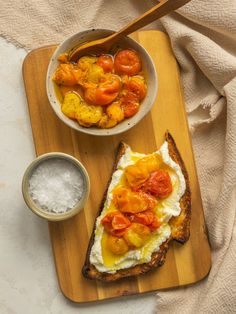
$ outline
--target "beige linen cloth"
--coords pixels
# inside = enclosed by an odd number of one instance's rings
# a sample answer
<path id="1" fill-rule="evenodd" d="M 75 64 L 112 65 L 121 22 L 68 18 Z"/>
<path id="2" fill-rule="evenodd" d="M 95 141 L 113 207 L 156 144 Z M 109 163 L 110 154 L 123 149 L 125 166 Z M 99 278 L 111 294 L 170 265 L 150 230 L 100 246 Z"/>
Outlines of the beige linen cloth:
<path id="1" fill-rule="evenodd" d="M 236 313 L 236 233 L 235 224 L 236 202 L 236 44 L 236 0 L 209 1 L 205 0 L 193 0 L 175 13 L 161 19 L 161 23 L 161 27 L 169 34 L 175 55 L 180 65 L 181 73 L 190 128 L 192 132 L 193 144 L 209 236 L 212 252 L 212 268 L 208 277 L 196 284 L 185 288 L 174 289 L 157 293 L 157 313 L 229 313 Z M 30 49 L 43 45 L 59 42 L 72 33 L 89 28 L 106 28 L 117 29 L 155 4 L 155 1 L 122 0 L 118 1 L 92 0 L 50 0 L 32 1 L 28 0 L 14 1 L 1 1 L 0 20 L 0 31 L 1 35 L 18 46 Z M 160 24 L 153 23 L 151 27 L 156 27 Z"/>

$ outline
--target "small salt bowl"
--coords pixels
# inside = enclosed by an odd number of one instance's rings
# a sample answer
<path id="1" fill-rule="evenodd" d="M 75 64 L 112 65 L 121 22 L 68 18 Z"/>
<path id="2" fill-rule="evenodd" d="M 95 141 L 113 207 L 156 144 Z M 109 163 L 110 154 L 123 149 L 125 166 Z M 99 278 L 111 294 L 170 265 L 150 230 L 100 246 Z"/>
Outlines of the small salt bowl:
<path id="1" fill-rule="evenodd" d="M 87 201 L 90 189 L 90 183 L 88 174 L 84 166 L 75 157 L 64 153 L 54 152 L 50 153 L 44 154 L 36 158 L 27 168 L 24 174 L 22 182 L 22 191 L 24 199 L 28 207 L 37 215 L 50 221 L 58 221 L 70 218 L 80 212 Z"/>

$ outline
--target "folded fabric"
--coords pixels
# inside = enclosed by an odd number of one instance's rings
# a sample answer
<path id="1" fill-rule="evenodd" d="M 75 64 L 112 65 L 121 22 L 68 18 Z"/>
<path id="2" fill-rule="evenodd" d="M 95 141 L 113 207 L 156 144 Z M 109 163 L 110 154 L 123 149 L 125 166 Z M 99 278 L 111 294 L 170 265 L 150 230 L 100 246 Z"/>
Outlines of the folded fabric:
<path id="1" fill-rule="evenodd" d="M 7 1 L 1 1 L 0 20 L 0 35 L 16 45 L 18 47 L 22 47 L 30 50 L 41 46 L 59 43 L 69 36 L 79 31 L 95 28 L 100 28 L 117 30 L 145 11 L 152 6 L 155 1 L 151 0 L 139 1 L 133 1 L 121 0 L 117 1 L 95 0 L 42 0 L 38 1 L 22 0 L 16 1 L 11 0 Z"/>
<path id="2" fill-rule="evenodd" d="M 171 38 L 172 47 L 180 66 L 189 121 L 193 133 L 193 143 L 205 213 L 212 253 L 212 268 L 207 278 L 192 286 L 157 293 L 157 313 L 227 313 L 236 313 L 236 269 L 235 265 L 236 257 L 236 240 L 235 219 L 236 207 L 235 203 L 236 191 L 236 59 L 236 1 L 219 1 L 193 0 L 176 12 L 161 19 L 162 24 Z"/>

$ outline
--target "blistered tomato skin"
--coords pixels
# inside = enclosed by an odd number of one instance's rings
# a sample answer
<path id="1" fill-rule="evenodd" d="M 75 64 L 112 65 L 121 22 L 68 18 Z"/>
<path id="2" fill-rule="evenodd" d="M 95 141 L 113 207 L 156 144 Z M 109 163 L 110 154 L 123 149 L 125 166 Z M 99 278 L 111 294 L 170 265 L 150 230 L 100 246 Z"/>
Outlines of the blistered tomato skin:
<path id="1" fill-rule="evenodd" d="M 107 232 L 112 235 L 115 236 L 119 237 L 123 235 L 125 231 L 126 228 L 130 226 L 131 223 L 130 222 L 121 212 L 117 211 L 113 211 L 109 213 L 101 220 L 101 222 Z"/>
<path id="2" fill-rule="evenodd" d="M 110 235 L 109 235 L 107 239 L 107 245 L 109 249 L 113 254 L 118 255 L 122 255 L 126 253 L 129 249 L 127 242 L 122 238 Z"/>
<path id="3" fill-rule="evenodd" d="M 137 52 L 133 50 L 129 49 L 125 49 L 127 50 L 122 50 L 118 52 L 115 56 L 114 65 L 116 73 L 120 74 L 121 75 L 126 75 L 124 74 L 131 76 L 138 74 L 141 70 L 142 66 L 141 60 Z"/>
<path id="4" fill-rule="evenodd" d="M 129 247 L 134 248 L 139 248 L 143 246 L 150 236 L 151 232 L 149 228 L 145 225 L 137 223 L 132 223 L 130 227 L 126 229 L 125 233 L 124 234 L 124 238 Z"/>
<path id="5" fill-rule="evenodd" d="M 152 210 L 148 210 L 140 213 L 134 214 L 133 215 L 129 217 L 130 221 L 142 224 L 148 226 L 151 231 L 153 231 L 160 227 L 160 224 L 155 214 Z"/>
<path id="6" fill-rule="evenodd" d="M 142 168 L 137 166 L 139 165 L 136 164 L 134 165 L 130 165 L 125 168 L 124 172 L 127 182 L 132 189 L 134 189 L 138 190 L 138 188 L 146 182 L 149 176 L 149 174 L 146 168 L 144 167 Z"/>
<path id="7" fill-rule="evenodd" d="M 163 170 L 159 170 L 152 173 L 151 174 L 149 178 L 144 187 L 145 190 L 156 196 L 161 199 L 165 198 L 171 194 L 173 188 L 172 187 L 171 179 L 168 173 L 169 172 L 167 172 Z"/>
<path id="8" fill-rule="evenodd" d="M 112 72 L 114 68 L 114 62 L 112 56 L 108 55 L 102 55 L 98 57 L 97 64 L 101 67 L 102 67 L 105 73 L 110 72 Z"/>
<path id="9" fill-rule="evenodd" d="M 135 193 L 125 187 L 117 187 L 113 192 L 113 201 L 116 207 L 117 208 L 118 208 L 120 212 L 125 213 L 135 213 L 144 211 L 148 209 L 148 203 L 143 199 L 141 195 L 137 193 Z"/>
<path id="10" fill-rule="evenodd" d="M 77 84 L 76 71 L 73 65 L 71 64 L 60 64 L 54 74 L 53 79 L 58 85 L 71 86 L 72 86 Z"/>
<path id="11" fill-rule="evenodd" d="M 139 101 L 143 100 L 145 98 L 147 91 L 147 87 L 144 81 L 144 80 L 139 77 L 133 77 L 125 83 L 125 88 L 127 88 L 127 90 L 135 95 Z"/>
<path id="12" fill-rule="evenodd" d="M 128 90 L 122 98 L 121 101 L 121 105 L 123 109 L 125 118 L 129 118 L 133 116 L 139 111 L 140 103 L 139 103 L 137 95 L 132 92 L 129 91 Z"/>
<path id="13" fill-rule="evenodd" d="M 100 82 L 97 87 L 93 88 L 94 87 L 85 89 L 84 96 L 85 99 L 89 104 L 94 105 L 99 105 L 104 106 L 108 105 L 114 101 L 118 95 L 119 92 L 121 87 L 121 82 L 120 78 L 116 75 L 110 74 L 112 75 L 104 76 L 104 81 Z"/>
<path id="14" fill-rule="evenodd" d="M 124 117 L 127 118 L 129 118 L 133 116 L 139 111 L 139 107 L 140 107 L 139 103 L 135 102 L 131 103 L 129 103 L 123 104 Z"/>
<path id="15" fill-rule="evenodd" d="M 129 189 L 125 187 L 117 187 L 113 192 L 113 201 L 115 205 L 120 212 L 125 213 L 133 213 L 133 214 L 145 211 L 146 210 L 153 210 L 157 203 L 157 201 L 153 196 L 146 193 L 142 191 L 134 192 Z"/>

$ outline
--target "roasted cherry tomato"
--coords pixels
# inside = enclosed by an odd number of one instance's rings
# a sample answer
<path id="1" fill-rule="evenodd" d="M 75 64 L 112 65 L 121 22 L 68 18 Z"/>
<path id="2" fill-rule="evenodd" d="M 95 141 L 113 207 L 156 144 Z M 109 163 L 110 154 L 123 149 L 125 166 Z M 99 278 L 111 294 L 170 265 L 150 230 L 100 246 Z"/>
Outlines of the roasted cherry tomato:
<path id="1" fill-rule="evenodd" d="M 141 60 L 137 52 L 133 50 L 129 49 L 125 49 L 127 50 L 122 50 L 118 52 L 115 56 L 114 62 L 115 72 L 122 75 L 125 74 L 132 76 L 137 74 L 141 71 L 142 65 Z"/>
<path id="2" fill-rule="evenodd" d="M 54 74 L 53 79 L 58 85 L 71 86 L 76 85 L 77 83 L 77 74 L 76 76 L 77 69 L 71 64 L 60 64 L 56 70 Z"/>
<path id="3" fill-rule="evenodd" d="M 108 55 L 102 55 L 98 57 L 97 64 L 98 65 L 103 68 L 103 69 L 105 73 L 110 72 L 114 71 L 113 70 L 114 64 L 112 56 Z"/>
<path id="4" fill-rule="evenodd" d="M 150 225 L 152 222 L 155 215 L 153 211 L 149 210 L 139 213 L 130 215 L 130 217 L 128 217 L 130 221 L 140 223 L 146 225 Z"/>
<path id="5" fill-rule="evenodd" d="M 128 183 L 132 190 L 137 191 L 141 189 L 143 184 L 147 181 L 151 173 L 159 169 L 160 167 L 161 161 L 162 163 L 161 157 L 156 154 L 152 154 L 144 157 L 138 160 L 135 164 L 127 166 L 124 171 L 124 173 Z"/>
<path id="6" fill-rule="evenodd" d="M 136 76 L 131 78 L 125 83 L 125 88 L 129 91 L 136 95 L 139 101 L 143 100 L 145 98 L 147 91 L 147 87 L 143 78 Z"/>
<path id="7" fill-rule="evenodd" d="M 149 210 L 133 215 L 133 217 L 129 217 L 129 219 L 133 222 L 135 222 L 143 224 L 149 227 L 151 231 L 153 231 L 160 227 L 160 224 L 157 218 L 157 217 L 153 211 Z"/>
<path id="8" fill-rule="evenodd" d="M 107 242 L 107 246 L 110 251 L 114 254 L 117 255 L 122 255 L 126 253 L 129 249 L 128 245 L 124 239 L 120 237 L 117 237 L 112 235 L 108 235 Z"/>
<path id="9" fill-rule="evenodd" d="M 129 103 L 124 105 L 123 104 L 124 116 L 125 118 L 129 118 L 133 116 L 138 112 L 139 108 L 139 103 Z"/>
<path id="10" fill-rule="evenodd" d="M 99 105 L 104 106 L 102 105 L 107 105 L 114 101 L 116 97 L 117 97 L 121 87 L 121 82 L 120 78 L 116 75 L 111 74 L 107 74 L 106 76 L 105 74 L 103 80 L 99 83 L 97 87 L 93 88 L 87 88 L 84 93 L 84 97 L 87 102 L 92 105 Z"/>
<path id="11" fill-rule="evenodd" d="M 137 193 L 133 192 L 130 190 L 124 187 L 117 187 L 113 192 L 113 201 L 115 205 L 121 212 L 126 213 L 134 213 L 141 212 L 148 209 L 148 204 L 145 199 L 144 199 Z"/>
<path id="12" fill-rule="evenodd" d="M 113 200 L 114 204 L 121 212 L 126 213 L 137 213 L 142 212 L 149 209 L 153 209 L 156 205 L 157 204 L 157 200 L 153 196 L 146 193 L 142 191 L 134 192 L 124 187 L 117 187 L 113 192 Z"/>
<path id="13" fill-rule="evenodd" d="M 109 119 L 117 121 L 117 123 L 118 123 L 124 119 L 124 113 L 121 107 L 120 102 L 113 102 L 113 103 L 106 107 L 106 113 Z"/>
<path id="14" fill-rule="evenodd" d="M 130 165 L 125 168 L 124 171 L 125 176 L 128 183 L 131 188 L 134 189 L 138 190 L 140 186 L 144 184 L 145 180 L 146 182 L 149 177 L 149 174 L 146 168 L 147 167 L 140 167 L 136 164 L 132 165 Z"/>
<path id="15" fill-rule="evenodd" d="M 58 61 L 64 63 L 68 63 L 68 53 L 63 53 L 59 55 L 57 59 Z"/>
<path id="16" fill-rule="evenodd" d="M 132 92 L 127 91 L 121 99 L 121 107 L 122 107 L 124 112 L 124 116 L 125 118 L 129 118 L 136 114 L 138 111 L 140 106 L 137 95 Z"/>
<path id="17" fill-rule="evenodd" d="M 128 218 L 124 216 L 121 212 L 117 211 L 112 211 L 102 218 L 101 222 L 107 232 L 115 236 L 121 236 L 123 235 L 126 228 L 130 226 L 131 223 L 130 222 Z"/>
<path id="18" fill-rule="evenodd" d="M 136 162 L 136 166 L 140 168 L 140 169 L 144 171 L 145 170 L 149 172 L 147 173 L 151 173 L 158 170 L 159 169 L 162 162 L 162 158 L 157 154 L 150 154 L 152 155 L 148 155 L 140 159 Z"/>
<path id="19" fill-rule="evenodd" d="M 132 248 L 137 248 L 142 247 L 149 238 L 151 234 L 151 233 L 150 229 L 146 226 L 142 224 L 136 223 L 132 223 L 130 227 L 126 229 L 125 233 L 124 234 L 124 238 L 128 245 L 129 246 Z"/>
<path id="20" fill-rule="evenodd" d="M 148 226 L 151 231 L 154 231 L 159 228 L 161 224 L 160 223 L 157 217 L 155 215 L 154 218 L 151 224 L 149 225 Z"/>
<path id="21" fill-rule="evenodd" d="M 141 190 L 137 192 L 142 199 L 145 200 L 145 201 L 148 205 L 147 209 L 152 210 L 155 208 L 158 202 L 155 196 L 152 195 Z"/>
<path id="22" fill-rule="evenodd" d="M 167 172 L 163 170 L 158 170 L 150 174 L 149 178 L 145 184 L 144 189 L 148 192 L 162 199 L 162 198 L 166 198 L 172 191 L 172 186 L 171 179 L 168 173 L 169 172 Z"/>

